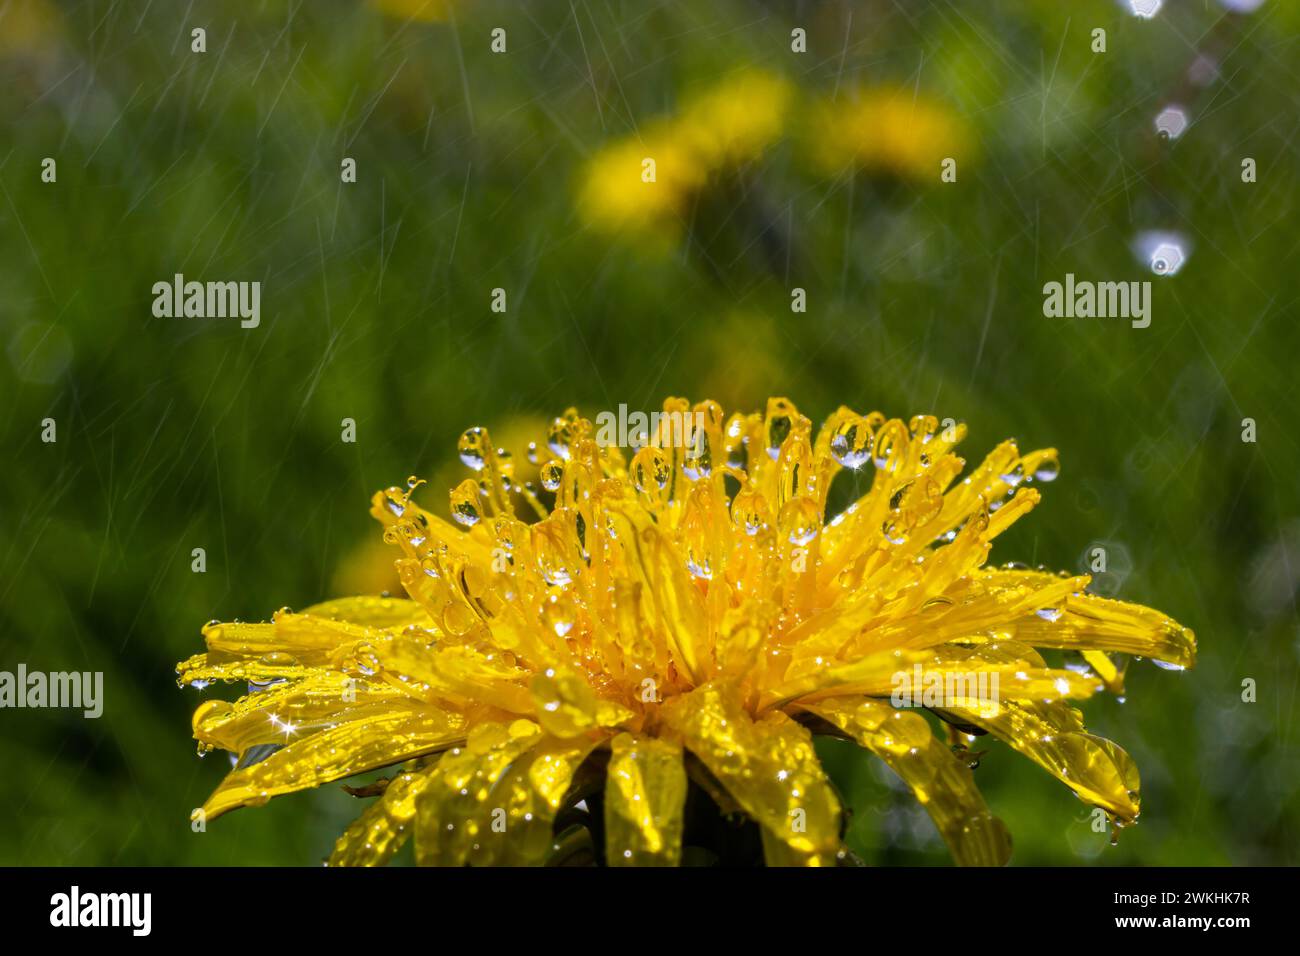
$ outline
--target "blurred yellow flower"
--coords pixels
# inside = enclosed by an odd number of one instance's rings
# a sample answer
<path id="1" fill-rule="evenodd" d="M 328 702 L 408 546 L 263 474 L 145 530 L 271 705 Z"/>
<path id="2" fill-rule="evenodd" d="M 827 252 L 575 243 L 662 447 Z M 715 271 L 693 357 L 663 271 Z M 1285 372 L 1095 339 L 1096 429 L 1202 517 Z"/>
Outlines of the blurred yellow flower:
<path id="1" fill-rule="evenodd" d="M 970 157 L 970 133 L 964 121 L 948 106 L 909 89 L 882 87 L 863 89 L 843 96 L 834 102 L 824 102 L 812 111 L 809 127 L 809 148 L 815 160 L 828 171 L 839 172 L 848 167 L 873 172 L 883 172 L 906 178 L 939 180 L 942 160 L 950 157 L 959 161 Z"/>
<path id="2" fill-rule="evenodd" d="M 683 149 L 707 169 L 711 170 L 727 165 L 736 165 L 754 160 L 781 138 L 793 94 L 790 84 L 778 76 L 756 71 L 744 71 L 734 75 L 686 104 L 673 126 L 673 132 L 683 140 Z"/>
<path id="3" fill-rule="evenodd" d="M 670 124 L 658 123 L 645 128 L 640 140 L 626 139 L 610 144 L 594 155 L 587 165 L 579 201 L 580 211 L 586 223 L 613 231 L 636 231 L 675 225 L 687 206 L 690 195 L 704 184 L 708 171 L 674 137 Z M 653 169 L 645 165 L 648 160 L 654 163 Z"/>
<path id="4" fill-rule="evenodd" d="M 839 408 L 817 432 L 787 399 L 773 398 L 764 413 L 725 415 L 717 403 L 669 399 L 649 444 L 630 457 L 598 443 L 596 426 L 571 410 L 550 425 L 540 491 L 521 489 L 536 521 L 516 517 L 513 467 L 481 427 L 463 434 L 458 452 L 476 475 L 451 491 L 452 525 L 414 503 L 415 484 L 375 495 L 372 512 L 383 524 L 407 598 L 343 598 L 257 624 L 212 624 L 203 629 L 207 650 L 178 665 L 181 684 L 252 681 L 251 692 L 234 703 L 207 700 L 193 715 L 199 747 L 227 749 L 242 758 L 201 809 L 207 818 L 367 771 L 394 766 L 378 797 L 338 839 L 332 863 L 382 864 L 413 836 L 416 862 L 429 864 L 561 862 L 602 858 L 608 865 L 675 864 L 715 849 L 701 807 L 745 816 L 769 865 L 844 863 L 841 805 L 813 750 L 814 733 L 849 739 L 881 759 L 911 788 L 959 864 L 1001 864 L 1010 856 L 1010 837 L 977 790 L 964 746 L 980 733 L 1004 741 L 1123 825 L 1139 815 L 1138 770 L 1121 747 L 1088 733 L 1070 701 L 1120 684 L 1119 655 L 1141 655 L 1178 669 L 1194 663 L 1194 635 L 1155 610 L 1087 594 L 1088 576 L 985 566 L 992 540 L 1039 502 L 1031 483 L 1056 477 L 1056 451 L 1021 452 L 1007 440 L 970 471 L 953 451 L 966 429 L 923 415 L 905 421 Z M 827 491 L 842 468 L 870 470 L 870 490 L 827 521 Z M 1049 666 L 1037 647 L 1078 655 L 1070 669 Z M 933 734 L 920 706 L 947 723 L 946 739 Z M 683 415 L 700 429 L 682 447 Z"/>
<path id="5" fill-rule="evenodd" d="M 400 590 L 401 584 L 392 563 L 391 549 L 378 539 L 369 538 L 351 549 L 339 562 L 331 578 L 331 592 L 364 595 L 379 595 Z"/>
<path id="6" fill-rule="evenodd" d="M 0 54 L 38 54 L 54 49 L 62 36 L 62 18 L 59 9 L 47 0 L 10 0 L 0 4 Z"/>
<path id="7" fill-rule="evenodd" d="M 676 116 L 651 121 L 643 126 L 637 135 L 616 140 L 599 150 L 584 167 L 578 198 L 579 213 L 587 224 L 615 232 L 657 229 L 673 232 L 685 214 L 693 195 L 717 172 L 757 159 L 782 136 L 793 90 L 784 79 L 759 71 L 747 70 L 733 74 L 714 87 L 687 102 Z"/>

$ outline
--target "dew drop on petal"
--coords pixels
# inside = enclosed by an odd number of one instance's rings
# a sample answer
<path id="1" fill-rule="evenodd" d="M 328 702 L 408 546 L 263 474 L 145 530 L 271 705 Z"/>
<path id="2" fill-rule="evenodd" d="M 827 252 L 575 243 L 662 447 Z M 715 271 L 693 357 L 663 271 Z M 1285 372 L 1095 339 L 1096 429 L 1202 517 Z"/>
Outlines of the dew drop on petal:
<path id="1" fill-rule="evenodd" d="M 564 467 L 563 462 L 558 460 L 551 460 L 543 465 L 540 471 L 540 480 L 543 488 L 551 493 L 559 490 L 563 481 Z"/>
<path id="2" fill-rule="evenodd" d="M 874 437 L 865 419 L 856 416 L 847 419 L 836 428 L 830 440 L 830 450 L 836 461 L 845 468 L 856 470 L 862 467 L 870 458 L 873 446 Z"/>
<path id="3" fill-rule="evenodd" d="M 731 504 L 731 515 L 733 524 L 748 536 L 753 536 L 757 534 L 764 524 L 764 514 L 766 506 L 761 494 L 750 489 L 746 489 L 737 493 Z"/>
<path id="4" fill-rule="evenodd" d="M 481 517 L 481 513 L 479 509 L 479 501 L 481 490 L 477 482 L 473 479 L 467 479 L 453 489 L 450 496 L 450 501 L 452 517 L 460 524 L 466 527 L 471 527 L 478 523 Z"/>
<path id="5" fill-rule="evenodd" d="M 635 453 L 630 470 L 633 484 L 637 491 L 646 494 L 655 495 L 667 485 L 671 472 L 671 467 L 666 454 L 658 447 L 648 446 Z"/>
<path id="6" fill-rule="evenodd" d="M 791 543 L 801 546 L 808 544 L 815 538 L 821 529 L 822 519 L 821 511 L 815 502 L 808 498 L 800 497 L 789 500 L 782 509 L 779 519 L 781 529 Z"/>
<path id="7" fill-rule="evenodd" d="M 484 449 L 489 441 L 486 431 L 481 427 L 476 426 L 466 430 L 461 436 L 458 442 L 458 453 L 460 458 L 465 465 L 477 471 L 483 469 L 485 462 L 485 456 Z"/>
<path id="8" fill-rule="evenodd" d="M 1053 481 L 1058 477 L 1060 468 L 1059 459 L 1054 456 L 1046 458 L 1039 462 L 1034 472 L 1034 480 L 1041 482 L 1049 482 Z"/>

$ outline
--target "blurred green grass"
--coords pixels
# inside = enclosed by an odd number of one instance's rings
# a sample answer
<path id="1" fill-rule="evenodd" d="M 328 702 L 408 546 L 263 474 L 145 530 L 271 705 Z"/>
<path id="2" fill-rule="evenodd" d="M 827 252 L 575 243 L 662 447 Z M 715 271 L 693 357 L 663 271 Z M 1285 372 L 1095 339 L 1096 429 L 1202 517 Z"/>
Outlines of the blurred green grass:
<path id="1" fill-rule="evenodd" d="M 982 789 L 1016 836 L 1015 863 L 1297 863 L 1300 771 L 1293 733 L 1297 692 L 1295 356 L 1299 9 L 1279 2 L 1224 24 L 1215 3 L 1170 3 L 1155 21 L 1137 21 L 1112 2 L 959 5 L 946 3 L 455 3 L 442 23 L 405 22 L 357 2 L 164 5 L 40 4 L 55 13 L 24 33 L 0 20 L 0 294 L 0 442 L 0 667 L 104 670 L 108 704 L 98 722 L 55 711 L 0 711 L 0 864 L 304 863 L 319 860 L 354 807 L 337 788 L 284 798 L 192 833 L 186 820 L 224 771 L 218 756 L 196 760 L 188 733 L 195 693 L 175 689 L 173 663 L 199 648 L 198 626 L 212 618 L 258 619 L 332 595 L 339 566 L 379 532 L 366 512 L 369 494 L 410 475 L 448 474 L 457 435 L 471 423 L 496 427 L 567 408 L 654 408 L 671 393 L 752 409 L 783 393 L 817 420 L 842 403 L 904 416 L 924 411 L 969 422 L 968 457 L 1005 438 L 1061 448 L 1062 473 L 1032 517 L 1000 539 L 993 558 L 1075 569 L 1098 541 L 1132 561 L 1119 595 L 1163 609 L 1197 631 L 1202 655 L 1195 670 L 1175 675 L 1135 662 L 1125 703 L 1100 698 L 1084 706 L 1090 728 L 1128 748 L 1142 770 L 1144 816 L 1114 849 L 1090 830 L 1087 808 L 1030 763 L 995 744 L 977 772 Z M 815 99 L 886 83 L 922 89 L 972 126 L 980 152 L 951 185 L 815 174 L 789 141 L 710 190 L 668 255 L 589 231 L 575 214 L 574 190 L 586 157 L 742 65 L 777 72 Z M 1192 256 L 1178 275 L 1154 281 L 1154 324 L 1043 318 L 1041 286 L 1052 279 L 1147 279 L 1128 242 L 1146 228 L 1175 228 L 1191 240 Z M 874 862 L 945 862 L 929 821 L 869 763 L 829 744 L 825 757 L 855 812 L 852 841 Z M 263 281 L 262 326 L 152 318 L 150 287 L 174 274 Z M 1194 122 L 1177 143 L 1156 141 L 1151 123 L 1208 37 L 1222 35 L 1219 80 L 1185 101 Z M 790 287 L 808 289 L 808 314 L 789 313 Z M 189 53 L 190 27 L 208 28 L 208 53 Z M 789 53 L 791 27 L 808 29 L 809 53 Z M 357 158 L 359 182 L 339 184 L 341 157 Z M 493 56 L 487 36 L 506 26 L 510 51 Z M 1258 159 L 1259 182 L 1240 183 L 1241 157 Z M 58 183 L 40 183 L 44 156 L 58 158 Z M 489 311 L 492 288 L 508 289 L 509 312 Z M 1092 27 L 1108 30 L 1108 53 L 1090 52 Z M 38 438 L 44 416 L 58 420 L 57 445 Z M 207 549 L 207 573 L 190 573 L 191 548 Z M 1259 681 L 1259 703 L 1240 702 L 1244 677 Z M 339 442 L 342 418 L 357 420 L 357 444 Z M 1258 444 L 1239 441 L 1244 416 L 1258 422 Z"/>

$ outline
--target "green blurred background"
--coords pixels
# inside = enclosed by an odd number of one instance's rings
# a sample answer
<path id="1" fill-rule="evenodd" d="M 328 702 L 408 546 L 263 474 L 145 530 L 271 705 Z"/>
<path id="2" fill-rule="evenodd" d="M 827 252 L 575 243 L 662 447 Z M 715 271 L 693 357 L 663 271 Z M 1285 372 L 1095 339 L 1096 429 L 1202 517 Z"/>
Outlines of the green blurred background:
<path id="1" fill-rule="evenodd" d="M 369 494 L 415 473 L 442 487 L 461 476 L 454 440 L 470 424 L 486 424 L 508 446 L 566 407 L 654 409 L 669 394 L 749 409 L 786 394 L 816 421 L 839 405 L 967 420 L 969 459 L 1006 437 L 1061 450 L 1062 472 L 1035 513 L 998 541 L 993 559 L 1081 570 L 1090 547 L 1107 547 L 1111 566 L 1098 588 L 1166 611 L 1198 632 L 1201 660 L 1185 674 L 1133 663 L 1124 704 L 1104 695 L 1084 705 L 1089 727 L 1128 748 L 1143 773 L 1143 818 L 1112 848 L 1067 788 L 996 743 L 976 773 L 990 804 L 1015 834 L 1015 864 L 1295 864 L 1300 856 L 1300 764 L 1296 743 L 1300 518 L 1296 474 L 1300 5 L 1268 0 L 1252 13 L 1230 13 L 1216 0 L 1168 0 L 1154 19 L 1135 18 L 1116 0 L 1009 2 L 535 2 L 299 0 L 81 3 L 4 0 L 0 19 L 0 669 L 103 670 L 107 707 L 97 722 L 63 711 L 0 710 L 0 864 L 295 864 L 319 862 L 358 805 L 335 787 L 284 798 L 192 833 L 187 818 L 228 767 L 223 755 L 196 758 L 188 718 L 200 695 L 175 687 L 173 664 L 200 648 L 199 625 L 212 618 L 253 620 L 344 592 L 388 586 Z M 603 229 L 584 218 L 579 200 L 589 162 L 744 68 L 763 70 L 795 89 L 780 137 L 757 155 L 714 172 L 672 224 L 649 233 Z M 848 110 L 879 88 L 906 90 L 965 134 L 956 183 L 940 183 L 938 165 L 819 166 L 813 109 Z M 854 812 L 850 842 L 869 862 L 944 863 L 948 858 L 924 812 L 877 766 L 831 744 L 824 755 Z M 176 274 L 262 281 L 262 325 L 153 317 L 151 285 Z M 1154 280 L 1153 323 L 1043 317 L 1041 286 L 1068 273 L 1094 280 Z M 1178 232 L 1191 253 L 1177 275 L 1156 277 L 1131 246 L 1150 229 Z M 1192 120 L 1180 139 L 1158 139 L 1153 120 L 1172 101 Z M 191 28 L 207 29 L 207 53 L 190 52 Z M 807 313 L 790 312 L 791 288 L 807 289 Z M 357 183 L 339 182 L 344 156 L 357 159 Z M 1242 158 L 1257 159 L 1258 182 L 1241 182 Z M 57 183 L 41 182 L 42 158 L 57 159 Z M 341 419 L 356 419 L 357 443 L 340 441 Z M 207 549 L 207 573 L 191 573 L 194 547 Z M 507 30 L 507 53 L 490 51 L 493 28 Z M 57 420 L 57 443 L 41 443 L 44 417 Z M 793 28 L 807 30 L 807 53 L 791 52 Z M 508 291 L 505 314 L 488 308 L 496 287 Z M 1242 679 L 1257 681 L 1258 702 L 1241 701 Z M 1240 440 L 1245 417 L 1257 422 L 1258 442 Z M 1106 29 L 1107 52 L 1092 52 L 1095 27 Z"/>

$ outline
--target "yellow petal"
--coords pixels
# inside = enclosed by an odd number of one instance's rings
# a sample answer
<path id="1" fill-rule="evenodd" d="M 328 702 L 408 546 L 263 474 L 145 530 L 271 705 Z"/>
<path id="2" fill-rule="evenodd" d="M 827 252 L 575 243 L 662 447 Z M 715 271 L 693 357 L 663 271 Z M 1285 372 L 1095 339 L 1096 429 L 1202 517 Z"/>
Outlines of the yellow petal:
<path id="1" fill-rule="evenodd" d="M 854 699 L 828 699 L 803 708 L 824 719 L 853 738 L 860 745 L 880 757 L 909 787 L 930 815 L 958 865 L 1005 865 L 1011 854 L 1011 837 L 1004 824 L 990 812 L 969 771 L 931 731 L 928 723 L 919 714 L 905 712 L 878 701 Z"/>
<path id="2" fill-rule="evenodd" d="M 769 610 L 760 602 L 754 601 L 736 608 L 728 609 L 722 619 L 714 649 L 716 672 L 721 677 L 739 678 L 753 668 L 761 651 L 763 641 L 769 631 L 771 623 L 764 615 Z"/>
<path id="3" fill-rule="evenodd" d="M 490 705 L 516 714 L 530 714 L 533 709 L 532 699 L 523 683 L 529 674 L 525 671 L 465 646 L 429 647 L 418 641 L 400 637 L 373 645 L 374 660 L 383 668 L 383 674 L 412 687 L 426 684 L 431 695 L 460 704 L 472 702 Z"/>
<path id="4" fill-rule="evenodd" d="M 1107 810 L 1126 823 L 1136 820 L 1139 810 L 1139 781 L 1137 767 L 1126 752 L 1111 741 L 1085 733 L 1081 712 L 1060 701 L 1003 701 L 995 708 L 944 707 L 940 716 L 946 713 L 987 731 L 1038 763 L 1069 786 L 1082 799 Z M 981 646 L 981 652 L 986 659 L 1010 661 L 1025 656 L 1025 645 L 1011 641 L 995 641 Z"/>
<path id="5" fill-rule="evenodd" d="M 1117 652 L 1143 656 L 1185 668 L 1194 665 L 1196 649 L 1195 633 L 1156 610 L 1087 593 L 1089 575 L 1064 576 L 1042 571 L 1004 568 L 978 571 L 945 594 L 955 605 L 943 614 L 932 615 L 930 632 L 944 640 L 993 627 L 1008 630 L 1020 641 L 1040 647 Z"/>
<path id="6" fill-rule="evenodd" d="M 238 807 L 263 804 L 275 796 L 315 786 L 444 749 L 464 739 L 464 718 L 457 714 L 427 709 L 414 713 L 403 708 L 376 716 L 341 724 L 286 746 L 260 762 L 231 772 L 208 799 L 203 808 L 209 820 Z"/>
<path id="7" fill-rule="evenodd" d="M 543 862 L 552 842 L 552 823 L 576 771 L 600 741 L 595 738 L 549 739 L 535 746 L 513 764 L 494 788 L 487 802 L 496 811 L 499 807 L 505 811 L 504 828 L 496 841 L 487 841 L 490 863 L 508 865 L 533 865 Z"/>
<path id="8" fill-rule="evenodd" d="M 642 535 L 640 556 L 649 586 L 647 597 L 666 633 L 678 669 L 691 681 L 699 680 L 706 662 L 707 646 L 705 642 L 705 613 L 700 595 L 678 554 L 667 537 L 655 528 L 649 528 Z"/>
<path id="9" fill-rule="evenodd" d="M 632 866 L 645 865 L 676 866 L 680 863 L 683 814 L 687 785 L 681 746 L 669 740 L 624 733 L 614 738 L 607 774 L 604 802 L 606 857 L 609 866 Z"/>
<path id="10" fill-rule="evenodd" d="M 550 668 L 532 677 L 531 688 L 538 721 L 550 734 L 561 737 L 574 737 L 594 729 L 615 727 L 636 717 L 631 710 L 612 701 L 599 698 L 589 683 L 577 673 L 560 668 Z"/>
<path id="11" fill-rule="evenodd" d="M 811 854 L 797 849 L 789 843 L 779 838 L 766 828 L 760 828 L 764 860 L 764 864 L 769 867 L 795 867 L 832 866 L 837 864 L 837 855 L 827 854 Z"/>
<path id="12" fill-rule="evenodd" d="M 539 726 L 523 719 L 508 725 L 497 723 L 481 724 L 472 731 L 464 747 L 455 749 L 442 756 L 432 783 L 417 797 L 416 858 L 419 865 L 458 866 L 472 862 L 489 863 L 493 852 L 492 841 L 505 840 L 507 816 L 504 807 L 490 800 L 494 786 L 510 765 L 542 741 Z"/>
<path id="13" fill-rule="evenodd" d="M 762 693 L 760 703 L 761 710 L 797 700 L 803 702 L 831 697 L 865 696 L 895 699 L 901 686 L 910 686 L 914 702 L 928 706 L 960 706 L 968 699 L 982 703 L 1004 699 L 1053 700 L 1065 698 L 1086 699 L 1102 687 L 1097 679 L 1068 670 L 1048 668 L 1032 646 L 1002 638 L 975 637 L 967 644 L 947 644 L 924 650 L 871 654 L 847 663 L 815 660 L 816 670 L 807 676 L 780 684 Z"/>
<path id="14" fill-rule="evenodd" d="M 1003 740 L 1060 779 L 1085 801 L 1103 808 L 1125 823 L 1130 823 L 1138 817 L 1140 781 L 1136 765 L 1125 751 L 1110 740 L 1089 734 L 1085 731 L 1080 712 L 1060 702 L 1041 703 L 1006 702 L 995 716 L 963 708 L 952 709 L 951 713 Z"/>
<path id="15" fill-rule="evenodd" d="M 369 806 L 345 831 L 338 839 L 329 861 L 329 866 L 385 866 L 411 835 L 417 796 L 431 781 L 437 766 L 400 774 L 391 780 L 381 797 Z"/>
<path id="16" fill-rule="evenodd" d="M 1124 695 L 1124 680 L 1127 658 L 1121 658 L 1121 663 L 1116 663 L 1107 652 L 1098 650 L 1086 650 L 1081 652 L 1083 658 L 1102 681 L 1109 692 L 1118 695 Z"/>
<path id="17" fill-rule="evenodd" d="M 323 665 L 331 662 L 331 653 L 342 647 L 361 641 L 382 641 L 387 635 L 382 629 L 308 614 L 283 611 L 277 613 L 271 623 L 218 623 L 205 626 L 203 632 L 210 662 L 233 660 L 255 662 L 268 655 L 275 655 L 276 659 L 306 666 Z"/>
<path id="18" fill-rule="evenodd" d="M 741 806 L 774 840 L 791 852 L 779 862 L 812 865 L 833 865 L 839 846 L 840 805 L 816 757 L 809 732 L 782 713 L 774 710 L 755 722 L 741 705 L 735 689 L 707 683 L 687 694 L 670 698 L 661 709 L 664 722 L 680 735 L 686 747 L 695 754 Z"/>
<path id="19" fill-rule="evenodd" d="M 1196 644 L 1194 632 L 1159 612 L 1141 605 L 1113 600 L 1089 594 L 1076 594 L 1065 600 L 1062 613 L 1053 621 L 1034 616 L 1015 623 L 1016 639 L 1041 647 L 1120 652 L 1143 656 L 1181 669 L 1193 666 L 1196 656 Z"/>
<path id="20" fill-rule="evenodd" d="M 399 598 L 376 596 L 356 596 L 323 602 L 303 609 L 302 614 L 314 617 L 349 622 L 355 624 L 381 628 L 400 628 L 410 624 L 427 625 L 431 623 L 431 619 L 425 609 L 415 601 Z"/>
<path id="21" fill-rule="evenodd" d="M 278 685 L 246 695 L 232 704 L 218 700 L 205 701 L 195 712 L 193 719 L 194 737 L 203 744 L 241 754 L 251 747 L 262 744 L 285 744 L 305 737 L 326 727 L 404 709 L 412 713 L 429 708 L 425 705 L 384 684 L 360 683 L 338 672 L 319 672 L 293 683 Z"/>
<path id="22" fill-rule="evenodd" d="M 229 682 L 255 682 L 266 683 L 285 680 L 296 681 L 312 676 L 326 676 L 331 672 L 325 667 L 304 667 L 289 655 L 269 654 L 250 660 L 238 658 L 215 661 L 208 653 L 199 653 L 177 664 L 177 683 L 182 686 L 187 685 L 205 686 L 216 681 Z"/>

